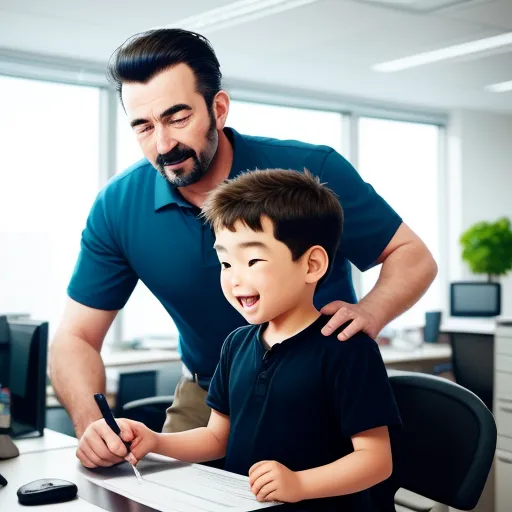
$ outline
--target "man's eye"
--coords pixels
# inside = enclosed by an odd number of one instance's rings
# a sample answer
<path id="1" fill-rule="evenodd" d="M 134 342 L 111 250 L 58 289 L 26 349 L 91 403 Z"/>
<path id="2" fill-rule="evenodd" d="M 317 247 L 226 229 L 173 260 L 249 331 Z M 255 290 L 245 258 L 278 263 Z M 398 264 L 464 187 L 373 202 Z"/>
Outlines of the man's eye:
<path id="1" fill-rule="evenodd" d="M 231 267 L 231 265 L 229 263 L 225 262 L 221 262 L 221 264 L 223 269 L 227 269 Z"/>
<path id="2" fill-rule="evenodd" d="M 248 264 L 250 268 L 252 266 L 257 262 L 262 261 L 261 259 L 251 259 Z"/>
<path id="3" fill-rule="evenodd" d="M 170 122 L 170 124 L 177 125 L 179 125 L 183 123 L 188 120 L 191 116 L 190 115 L 182 118 L 174 119 L 173 118 Z"/>

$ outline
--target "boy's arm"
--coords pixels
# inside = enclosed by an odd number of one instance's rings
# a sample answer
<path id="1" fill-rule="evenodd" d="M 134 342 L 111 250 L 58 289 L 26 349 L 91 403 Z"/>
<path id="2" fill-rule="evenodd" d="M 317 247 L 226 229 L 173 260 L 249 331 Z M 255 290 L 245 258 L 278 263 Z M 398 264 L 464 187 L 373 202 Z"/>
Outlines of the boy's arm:
<path id="1" fill-rule="evenodd" d="M 202 462 L 221 458 L 225 456 L 230 427 L 230 421 L 229 417 L 212 409 L 211 415 L 207 426 L 177 433 L 165 434 L 158 434 L 158 438 L 156 446 L 155 453 L 167 456 L 188 462 Z"/>
<path id="2" fill-rule="evenodd" d="M 332 463 L 316 468 L 298 472 L 299 479 L 304 496 L 302 499 L 310 499 L 350 494 L 365 490 L 389 478 L 392 472 L 392 456 L 388 428 L 384 426 L 372 429 L 358 434 L 352 437 L 354 451 Z"/>
<path id="3" fill-rule="evenodd" d="M 354 451 L 332 463 L 315 468 L 302 471 L 294 472 L 275 461 L 263 461 L 256 464 L 249 471 L 251 490 L 256 496 L 259 501 L 272 501 L 295 502 L 304 500 L 330 497 L 350 494 L 365 490 L 389 478 L 392 472 L 392 458 L 388 428 L 384 426 L 375 428 L 352 436 Z"/>
<path id="4" fill-rule="evenodd" d="M 129 463 L 135 464 L 147 454 L 151 452 L 189 462 L 202 462 L 221 458 L 225 455 L 230 426 L 229 416 L 220 413 L 212 409 L 208 426 L 177 433 L 163 434 L 152 431 L 142 423 L 135 421 L 121 418 L 116 420 L 120 427 L 122 440 L 131 443 L 130 452 L 126 456 L 126 450 L 121 442 L 109 447 L 112 452 L 120 456 L 124 456 Z M 87 455 L 89 450 L 86 441 L 90 437 L 87 432 L 91 429 L 97 429 L 101 438 L 106 439 L 105 433 L 109 428 L 101 419 L 89 426 L 80 442 L 79 448 Z M 93 467 L 94 460 L 90 461 L 77 452 L 78 456 L 86 467 Z"/>

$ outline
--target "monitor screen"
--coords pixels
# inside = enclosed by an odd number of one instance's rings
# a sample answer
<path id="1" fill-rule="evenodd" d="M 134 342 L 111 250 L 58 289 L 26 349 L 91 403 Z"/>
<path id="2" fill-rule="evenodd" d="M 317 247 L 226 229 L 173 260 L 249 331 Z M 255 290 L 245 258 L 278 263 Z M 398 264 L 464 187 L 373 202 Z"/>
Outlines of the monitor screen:
<path id="1" fill-rule="evenodd" d="M 451 316 L 490 317 L 501 315 L 501 288 L 499 283 L 471 281 L 457 282 L 451 283 L 450 296 Z"/>
<path id="2" fill-rule="evenodd" d="M 26 319 L 20 320 L 0 316 L 0 326 L 5 326 L 6 319 L 8 330 L 4 332 L 4 342 L 0 344 L 0 383 L 10 391 L 10 434 L 14 437 L 30 434 L 43 434 L 45 423 L 47 350 L 48 344 L 48 323 Z"/>

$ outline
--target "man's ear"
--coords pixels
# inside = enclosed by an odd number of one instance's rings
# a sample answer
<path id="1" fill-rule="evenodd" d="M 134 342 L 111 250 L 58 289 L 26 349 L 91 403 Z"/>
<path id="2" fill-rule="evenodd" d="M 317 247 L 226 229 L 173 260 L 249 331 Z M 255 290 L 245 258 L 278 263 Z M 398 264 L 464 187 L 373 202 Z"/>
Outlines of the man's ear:
<path id="1" fill-rule="evenodd" d="M 306 256 L 307 266 L 306 283 L 310 283 L 313 284 L 318 282 L 327 272 L 329 262 L 329 258 L 325 249 L 321 246 L 317 245 L 310 248 L 305 255 Z"/>
<path id="2" fill-rule="evenodd" d="M 229 110 L 230 102 L 229 96 L 226 91 L 222 90 L 215 95 L 213 102 L 213 111 L 216 121 L 216 126 L 217 130 L 222 130 L 225 125 Z"/>

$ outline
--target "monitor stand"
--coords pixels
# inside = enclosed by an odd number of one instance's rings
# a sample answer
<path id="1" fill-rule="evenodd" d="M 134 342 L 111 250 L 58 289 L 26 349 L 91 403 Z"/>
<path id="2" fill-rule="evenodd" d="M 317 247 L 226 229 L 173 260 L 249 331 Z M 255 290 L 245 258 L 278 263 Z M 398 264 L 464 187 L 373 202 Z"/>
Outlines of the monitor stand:
<path id="1" fill-rule="evenodd" d="M 0 459 L 7 459 L 19 456 L 18 448 L 16 446 L 8 435 L 0 435 Z"/>
<path id="2" fill-rule="evenodd" d="M 33 437 L 41 437 L 44 433 L 35 430 L 33 425 L 28 424 L 14 420 L 12 420 L 11 425 L 10 435 L 12 438 Z"/>

